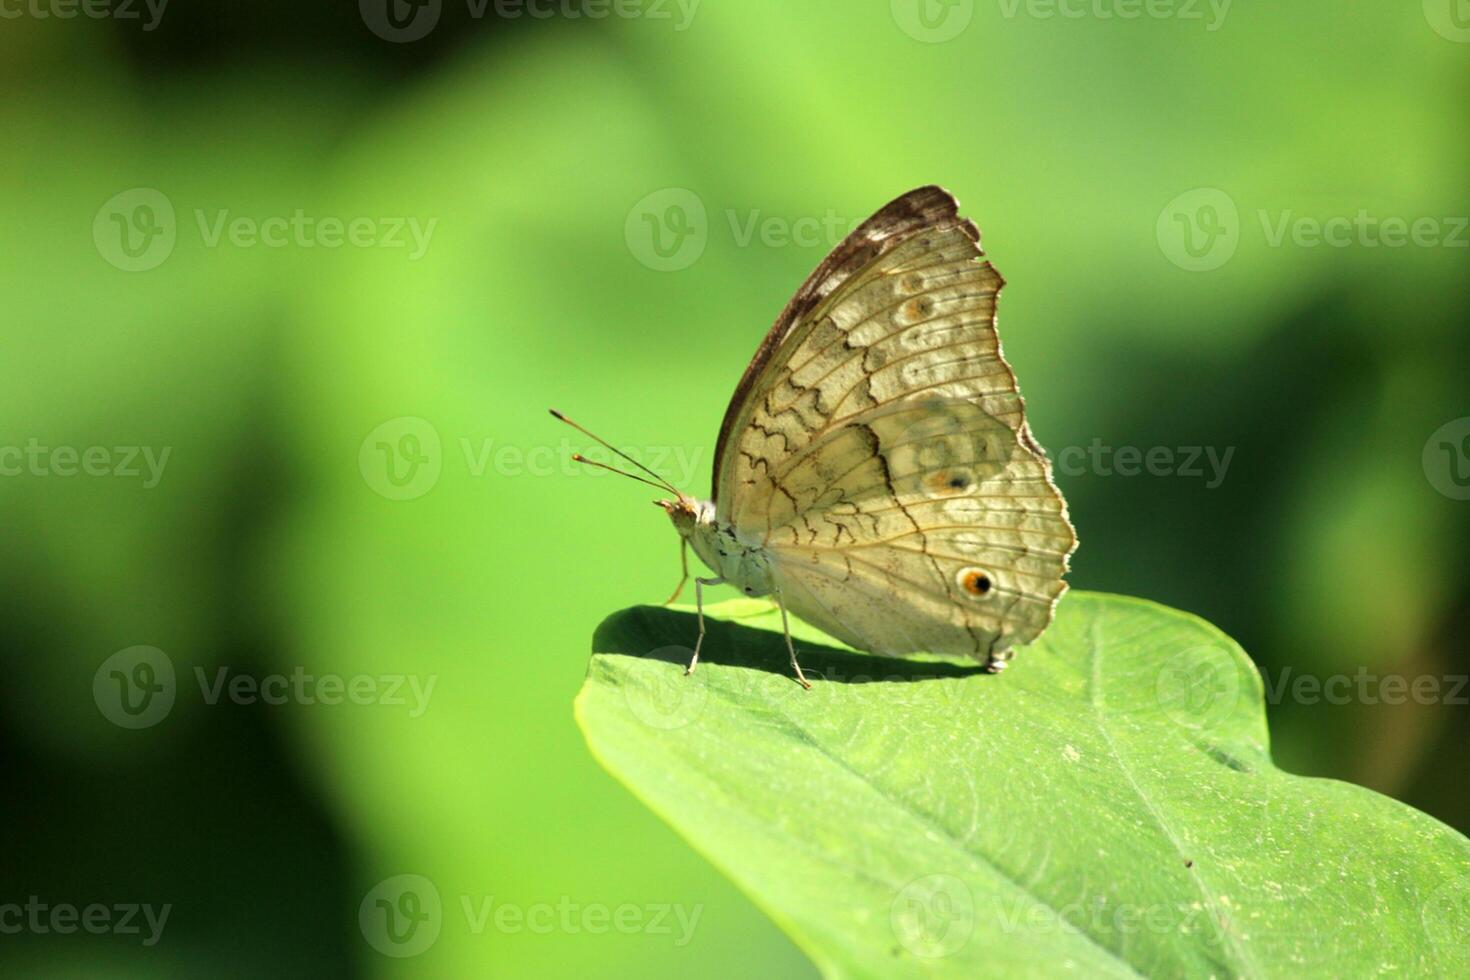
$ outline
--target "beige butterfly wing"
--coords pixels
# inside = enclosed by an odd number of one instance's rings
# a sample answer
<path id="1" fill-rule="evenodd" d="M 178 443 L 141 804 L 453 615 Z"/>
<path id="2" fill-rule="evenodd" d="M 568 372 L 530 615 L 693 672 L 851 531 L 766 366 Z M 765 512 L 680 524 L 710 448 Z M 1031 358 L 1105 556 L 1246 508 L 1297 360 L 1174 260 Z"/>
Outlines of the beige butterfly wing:
<path id="1" fill-rule="evenodd" d="M 1004 280 L 983 256 L 975 224 L 957 215 L 957 202 L 940 187 L 914 189 L 881 209 L 850 235 L 817 267 L 777 320 L 740 383 L 722 425 L 715 463 L 716 519 L 766 550 L 780 597 L 796 615 L 857 648 L 890 655 L 918 651 L 972 655 L 993 665 L 1005 659 L 1011 646 L 1032 642 L 1050 623 L 1077 540 L 1043 450 L 1030 435 L 1013 371 L 1004 360 L 995 328 L 996 301 Z"/>

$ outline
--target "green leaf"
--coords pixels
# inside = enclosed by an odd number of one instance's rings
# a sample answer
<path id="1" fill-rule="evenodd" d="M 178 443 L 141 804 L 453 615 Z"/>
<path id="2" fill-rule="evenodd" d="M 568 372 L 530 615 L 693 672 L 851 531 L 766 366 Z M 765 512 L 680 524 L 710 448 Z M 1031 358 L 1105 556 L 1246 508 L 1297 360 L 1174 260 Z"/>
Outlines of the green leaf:
<path id="1" fill-rule="evenodd" d="M 1140 600 L 1074 592 L 1063 602 L 1054 626 L 998 676 L 952 661 L 880 658 L 850 651 L 801 624 L 792 624 L 810 693 L 790 680 L 778 619 L 769 604 L 744 600 L 712 607 L 699 670 L 683 677 L 697 622 L 688 610 L 635 607 L 604 621 L 575 713 L 600 762 L 743 888 L 831 976 L 1236 976 L 1470 976 L 1470 841 L 1426 815 L 1358 786 L 1283 773 L 1269 759 L 1260 674 L 1232 639 L 1198 618 Z"/>

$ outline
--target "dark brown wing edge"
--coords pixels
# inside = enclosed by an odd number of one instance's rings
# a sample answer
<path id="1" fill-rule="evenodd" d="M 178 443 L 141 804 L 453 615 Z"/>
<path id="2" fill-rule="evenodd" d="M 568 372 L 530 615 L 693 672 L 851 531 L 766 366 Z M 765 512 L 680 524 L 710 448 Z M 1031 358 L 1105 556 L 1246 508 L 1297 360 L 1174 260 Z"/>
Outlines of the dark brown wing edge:
<path id="1" fill-rule="evenodd" d="M 797 322 L 854 274 L 919 230 L 957 220 L 958 202 L 949 192 L 935 185 L 926 185 L 907 192 L 881 208 L 859 226 L 831 251 L 805 280 L 776 319 L 738 383 L 721 424 L 713 464 L 711 500 L 716 498 L 724 453 L 738 420 L 746 396 Z M 963 219 L 962 226 L 971 239 L 979 243 L 979 232 L 972 222 Z"/>

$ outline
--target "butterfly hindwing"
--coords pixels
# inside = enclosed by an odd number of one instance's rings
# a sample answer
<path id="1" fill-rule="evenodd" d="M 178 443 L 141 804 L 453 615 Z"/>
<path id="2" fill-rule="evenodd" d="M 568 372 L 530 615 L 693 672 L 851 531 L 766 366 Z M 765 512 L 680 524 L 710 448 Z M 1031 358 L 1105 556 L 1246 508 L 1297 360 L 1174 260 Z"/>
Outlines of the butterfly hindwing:
<path id="1" fill-rule="evenodd" d="M 753 363 L 728 414 L 717 454 L 716 501 L 721 518 L 767 549 L 786 602 L 800 616 L 855 646 L 888 654 L 922 650 L 997 658 L 1012 644 L 1033 640 L 1049 622 L 1076 539 L 1045 457 L 1025 426 L 1024 407 L 995 331 L 995 303 L 1003 281 L 980 251 L 978 233 L 945 191 L 931 187 L 911 192 L 883 209 L 834 250 L 791 301 Z"/>
<path id="2" fill-rule="evenodd" d="M 1048 624 L 1075 538 L 1058 510 L 1043 460 L 1021 443 L 1015 431 L 966 400 L 916 399 L 864 412 L 809 445 L 772 473 L 771 517 L 766 547 L 793 611 L 817 625 L 860 637 L 859 646 L 882 653 L 921 651 L 971 654 L 986 659 L 1039 634 Z M 746 520 L 761 525 L 763 516 L 750 509 Z"/>

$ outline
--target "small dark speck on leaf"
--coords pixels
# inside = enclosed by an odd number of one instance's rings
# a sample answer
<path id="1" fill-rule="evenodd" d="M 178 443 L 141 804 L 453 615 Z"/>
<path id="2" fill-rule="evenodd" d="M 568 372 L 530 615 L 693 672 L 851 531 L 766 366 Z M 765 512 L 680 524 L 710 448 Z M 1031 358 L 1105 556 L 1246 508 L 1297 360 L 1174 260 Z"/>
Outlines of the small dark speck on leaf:
<path id="1" fill-rule="evenodd" d="M 1249 773 L 1253 772 L 1252 766 L 1245 761 L 1236 757 L 1216 746 L 1207 746 L 1205 750 L 1211 758 L 1235 771 Z"/>
<path id="2" fill-rule="evenodd" d="M 1186 868 L 1193 868 L 1194 862 L 1190 859 L 1185 859 L 1184 864 Z"/>

